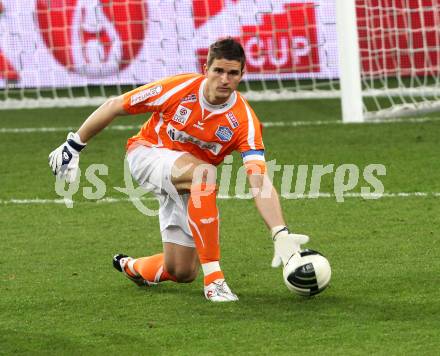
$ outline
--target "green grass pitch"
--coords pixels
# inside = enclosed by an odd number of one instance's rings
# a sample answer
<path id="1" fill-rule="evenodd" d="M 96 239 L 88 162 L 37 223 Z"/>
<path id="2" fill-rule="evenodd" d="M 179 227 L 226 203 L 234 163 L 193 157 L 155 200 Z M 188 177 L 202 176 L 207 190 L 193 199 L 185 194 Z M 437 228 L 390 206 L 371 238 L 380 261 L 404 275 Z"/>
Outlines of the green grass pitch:
<path id="1" fill-rule="evenodd" d="M 11 132 L 13 128 L 78 126 L 94 108 L 66 109 L 0 111 L 0 236 L 0 354 L 48 354 L 203 355 L 438 355 L 440 350 L 440 202 L 439 157 L 440 117 L 431 116 L 431 121 L 377 124 L 334 124 L 276 127 L 267 127 L 264 132 L 268 160 L 276 159 L 280 165 L 354 164 L 362 168 L 372 163 L 383 164 L 387 170 L 386 176 L 380 178 L 389 196 L 374 200 L 351 197 L 338 204 L 334 198 L 300 199 L 281 199 L 285 216 L 293 230 L 311 235 L 309 246 L 326 254 L 332 266 L 333 277 L 329 288 L 317 297 L 304 298 L 290 294 L 283 284 L 281 269 L 271 269 L 272 243 L 252 201 L 235 199 L 219 201 L 221 217 L 222 265 L 230 285 L 240 298 L 240 302 L 217 305 L 203 300 L 201 276 L 191 284 L 165 283 L 155 288 L 139 289 L 112 269 L 111 258 L 117 251 L 140 257 L 161 251 L 158 223 L 155 217 L 145 217 L 129 202 L 102 203 L 83 199 L 80 189 L 91 184 L 83 179 L 72 209 L 49 201 L 59 198 L 54 189 L 54 179 L 47 164 L 48 153 L 64 141 L 66 132 Z M 108 187 L 105 197 L 123 198 L 113 187 L 123 187 L 123 164 L 125 140 L 137 130 L 107 130 L 90 142 L 80 161 L 83 170 L 93 162 L 108 165 L 108 175 L 100 177 Z M 263 122 L 336 121 L 340 114 L 338 101 L 253 103 L 255 110 Z M 144 117 L 125 117 L 117 120 L 114 125 L 140 125 Z M 321 192 L 333 192 L 333 177 L 330 173 L 322 179 Z M 406 193 L 423 192 L 428 195 L 391 196 Z M 362 178 L 352 192 L 359 192 L 364 182 Z M 33 199 L 48 199 L 46 203 L 25 202 Z M 280 188 L 281 178 L 275 175 L 275 185 Z M 240 161 L 235 155 L 234 170 L 238 169 Z"/>

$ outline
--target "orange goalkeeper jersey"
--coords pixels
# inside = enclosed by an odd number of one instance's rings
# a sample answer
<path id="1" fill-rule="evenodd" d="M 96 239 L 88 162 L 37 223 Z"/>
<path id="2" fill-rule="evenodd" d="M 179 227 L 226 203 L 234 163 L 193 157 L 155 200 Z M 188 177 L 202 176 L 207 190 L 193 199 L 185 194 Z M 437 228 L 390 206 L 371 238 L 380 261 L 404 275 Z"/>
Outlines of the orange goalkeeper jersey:
<path id="1" fill-rule="evenodd" d="M 124 109 L 127 113 L 136 114 L 149 112 L 153 113 L 149 120 L 143 125 L 139 133 L 128 140 L 127 149 L 135 142 L 148 146 L 163 147 L 173 150 L 187 152 L 204 161 L 216 165 L 220 164 L 225 156 L 236 150 L 241 152 L 244 162 L 255 161 L 264 161 L 264 147 L 262 139 L 261 124 L 253 111 L 243 96 L 235 91 L 226 103 L 219 105 L 212 105 L 207 102 L 203 95 L 205 80 L 204 76 L 199 74 L 184 74 L 163 79 L 140 87 L 125 94 L 124 99 Z"/>

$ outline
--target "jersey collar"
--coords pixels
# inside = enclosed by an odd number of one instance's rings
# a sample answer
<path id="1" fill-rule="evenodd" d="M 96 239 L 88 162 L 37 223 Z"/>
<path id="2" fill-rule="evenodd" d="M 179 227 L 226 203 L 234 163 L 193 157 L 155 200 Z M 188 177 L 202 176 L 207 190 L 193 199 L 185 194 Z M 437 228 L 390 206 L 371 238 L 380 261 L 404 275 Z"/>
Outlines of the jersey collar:
<path id="1" fill-rule="evenodd" d="M 207 110 L 211 113 L 204 118 L 201 119 L 208 119 L 211 115 L 221 114 L 231 109 L 235 105 L 237 98 L 237 94 L 235 90 L 230 97 L 225 103 L 218 105 L 214 105 L 209 103 L 204 96 L 204 88 L 206 84 L 206 79 L 204 79 L 201 84 L 199 88 L 199 101 L 202 111 L 202 116 L 205 110 Z"/>

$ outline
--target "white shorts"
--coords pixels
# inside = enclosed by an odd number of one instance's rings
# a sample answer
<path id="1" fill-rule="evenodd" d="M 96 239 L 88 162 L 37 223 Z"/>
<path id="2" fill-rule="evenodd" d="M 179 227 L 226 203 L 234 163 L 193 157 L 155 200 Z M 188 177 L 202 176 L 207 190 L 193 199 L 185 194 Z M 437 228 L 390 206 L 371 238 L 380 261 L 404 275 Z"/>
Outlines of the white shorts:
<path id="1" fill-rule="evenodd" d="M 127 156 L 127 160 L 131 174 L 138 184 L 144 188 L 153 192 L 159 201 L 159 220 L 161 233 L 163 242 L 169 242 L 188 247 L 195 247 L 191 231 L 188 224 L 187 209 L 189 194 L 179 194 L 171 181 L 171 170 L 176 160 L 185 153 L 164 148 L 138 146 L 129 152 Z"/>

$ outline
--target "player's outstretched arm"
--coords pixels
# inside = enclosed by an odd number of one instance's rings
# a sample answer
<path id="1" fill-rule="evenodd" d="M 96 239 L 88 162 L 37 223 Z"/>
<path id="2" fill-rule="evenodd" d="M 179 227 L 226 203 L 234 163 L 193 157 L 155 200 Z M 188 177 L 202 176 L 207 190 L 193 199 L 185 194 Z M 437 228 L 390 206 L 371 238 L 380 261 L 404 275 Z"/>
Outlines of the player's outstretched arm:
<path id="1" fill-rule="evenodd" d="M 87 141 L 108 126 L 117 116 L 126 114 L 123 108 L 123 97 L 119 96 L 108 100 L 92 113 L 85 121 L 76 133 L 69 133 L 65 142 L 49 154 L 49 164 L 54 174 L 68 182 L 74 182 L 77 175 L 79 164 L 79 154 L 86 145 Z"/>
<path id="2" fill-rule="evenodd" d="M 77 132 L 82 142 L 87 142 L 91 138 L 97 134 L 110 124 L 117 116 L 127 115 L 123 107 L 123 96 L 117 96 L 119 97 L 112 98 L 108 100 L 94 111 L 85 121 L 81 126 Z"/>
<path id="3" fill-rule="evenodd" d="M 257 209 L 259 212 L 268 228 L 271 229 L 276 226 L 285 225 L 278 194 L 269 178 L 266 174 L 248 174 L 248 178 L 251 188 Z"/>
<path id="4" fill-rule="evenodd" d="M 248 177 L 257 209 L 268 227 L 271 231 L 271 235 L 274 242 L 274 257 L 272 261 L 272 267 L 279 267 L 282 263 L 285 265 L 291 256 L 301 248 L 301 244 L 305 244 L 309 241 L 309 237 L 305 235 L 295 234 L 291 233 L 287 227 L 284 220 L 278 194 L 267 174 L 249 174 Z"/>

